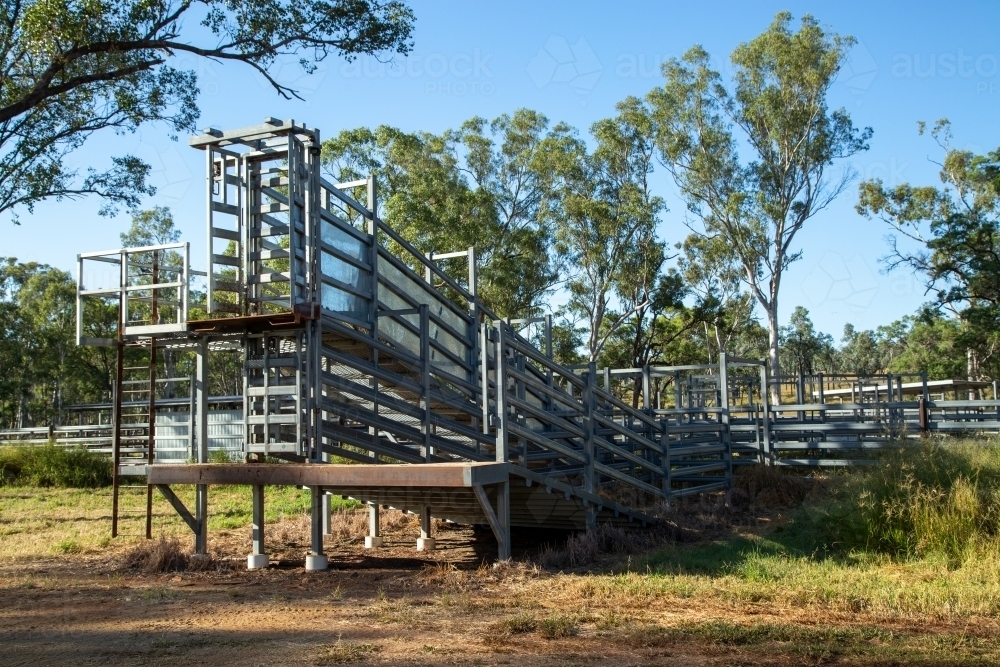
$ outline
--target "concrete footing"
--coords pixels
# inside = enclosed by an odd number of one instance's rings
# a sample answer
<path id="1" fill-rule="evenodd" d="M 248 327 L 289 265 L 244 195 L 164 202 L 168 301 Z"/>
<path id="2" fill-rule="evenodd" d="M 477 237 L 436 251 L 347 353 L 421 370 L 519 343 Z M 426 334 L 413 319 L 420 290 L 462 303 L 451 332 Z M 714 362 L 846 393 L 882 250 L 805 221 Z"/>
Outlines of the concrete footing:
<path id="1" fill-rule="evenodd" d="M 266 554 L 249 554 L 247 557 L 247 567 L 249 570 L 264 569 L 268 567 L 269 563 L 269 556 Z"/>
<path id="2" fill-rule="evenodd" d="M 364 543 L 364 547 L 367 549 L 382 547 L 384 543 L 382 536 L 372 536 L 368 535 L 370 536 L 365 536 Z"/>
<path id="3" fill-rule="evenodd" d="M 436 542 L 434 538 L 429 537 L 423 538 L 417 538 L 417 545 L 416 547 L 418 551 L 430 551 L 436 549 Z"/>
<path id="4" fill-rule="evenodd" d="M 308 571 L 320 571 L 328 569 L 328 556 L 311 554 L 306 556 L 306 562 L 305 569 Z"/>

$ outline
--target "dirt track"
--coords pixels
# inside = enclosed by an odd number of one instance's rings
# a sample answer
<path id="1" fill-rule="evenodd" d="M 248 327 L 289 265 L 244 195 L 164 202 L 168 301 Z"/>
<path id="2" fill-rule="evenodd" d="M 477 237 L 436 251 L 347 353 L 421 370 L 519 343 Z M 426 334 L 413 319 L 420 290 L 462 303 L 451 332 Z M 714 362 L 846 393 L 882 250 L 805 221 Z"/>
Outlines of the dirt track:
<path id="1" fill-rule="evenodd" d="M 279 562 L 265 571 L 247 572 L 239 555 L 246 547 L 243 530 L 217 533 L 212 543 L 218 558 L 208 570 L 145 574 L 123 566 L 126 554 L 121 549 L 103 554 L 11 563 L 0 566 L 0 665 L 111 664 L 136 665 L 178 664 L 239 665 L 398 664 L 541 665 L 655 665 L 942 664 L 940 657 L 922 660 L 918 651 L 822 642 L 813 646 L 793 642 L 669 635 L 659 631 L 681 623 L 778 624 L 806 629 L 833 626 L 887 629 L 902 639 L 975 635 L 992 644 L 997 628 L 993 622 L 962 628 L 829 614 L 820 619 L 810 610 L 773 608 L 749 603 L 669 599 L 642 604 L 593 602 L 573 591 L 584 575 L 556 575 L 528 565 L 476 567 L 495 546 L 491 539 L 467 529 L 438 530 L 440 550 L 426 556 L 413 550 L 411 525 L 387 535 L 387 547 L 375 557 L 352 542 L 330 547 L 333 568 L 323 573 L 305 573 L 301 556 L 304 545 L 290 539 L 272 548 Z M 991 664 L 986 658 L 960 664 Z"/>

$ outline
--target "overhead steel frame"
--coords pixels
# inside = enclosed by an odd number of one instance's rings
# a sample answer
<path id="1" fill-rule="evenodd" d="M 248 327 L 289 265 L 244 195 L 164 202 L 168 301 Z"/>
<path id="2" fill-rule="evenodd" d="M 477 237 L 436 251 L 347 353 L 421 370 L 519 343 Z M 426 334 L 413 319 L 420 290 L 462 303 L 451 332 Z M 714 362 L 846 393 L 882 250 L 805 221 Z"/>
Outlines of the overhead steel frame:
<path id="1" fill-rule="evenodd" d="M 207 153 L 207 319 L 187 319 L 189 266 L 185 245 L 183 279 L 144 289 L 180 289 L 183 318 L 142 330 L 125 321 L 118 331 L 122 345 L 159 343 L 192 348 L 196 352 L 195 435 L 198 465 L 161 465 L 153 460 L 141 469 L 195 532 L 198 552 L 206 550 L 207 483 L 248 483 L 254 487 L 254 547 L 249 566 L 267 563 L 263 545 L 263 484 L 280 482 L 296 468 L 267 462 L 271 456 L 311 466 L 339 457 L 361 465 L 330 466 L 330 475 L 302 474 L 313 498 L 312 544 L 306 567 L 323 569 L 323 494 L 335 491 L 371 503 L 373 523 L 369 543 L 378 544 L 377 506 L 390 505 L 421 513 L 421 546 L 433 549 L 430 516 L 489 525 L 498 539 L 500 559 L 511 556 L 510 527 L 520 525 L 592 529 L 601 521 L 646 523 L 654 519 L 644 508 L 675 496 L 727 487 L 731 482 L 731 450 L 725 429 L 703 429 L 709 436 L 672 443 L 669 423 L 648 406 L 631 407 L 600 386 L 592 364 L 582 375 L 552 361 L 548 343 L 542 352 L 514 329 L 528 320 L 503 321 L 477 299 L 475 249 L 425 256 L 379 218 L 375 179 L 333 184 L 320 175 L 320 131 L 289 121 L 267 119 L 262 125 L 230 131 L 209 129 L 189 142 Z M 249 463 L 230 476 L 206 473 L 209 348 L 220 343 L 238 346 L 243 356 L 244 453 Z M 187 511 L 170 489 L 169 483 L 196 483 L 196 512 Z M 465 465 L 460 485 L 447 475 L 423 483 L 421 470 Z M 455 278 L 437 262 L 466 256 L 469 275 Z M 131 287 L 125 280 L 102 296 L 118 296 L 124 316 Z M 411 463 L 389 477 L 372 476 L 368 468 Z M 123 267 L 145 248 L 116 251 Z M 80 273 L 79 298 L 93 294 Z M 81 300 L 78 331 L 87 329 Z"/>

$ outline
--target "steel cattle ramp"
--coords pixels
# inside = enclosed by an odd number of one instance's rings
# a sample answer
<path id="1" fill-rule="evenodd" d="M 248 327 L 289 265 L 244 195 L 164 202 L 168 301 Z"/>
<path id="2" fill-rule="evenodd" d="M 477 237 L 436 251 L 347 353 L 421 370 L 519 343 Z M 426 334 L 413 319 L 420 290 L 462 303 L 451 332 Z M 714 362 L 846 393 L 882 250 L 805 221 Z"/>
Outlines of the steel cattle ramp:
<path id="1" fill-rule="evenodd" d="M 150 489 L 159 488 L 193 529 L 197 552 L 206 551 L 209 484 L 248 484 L 254 488 L 255 516 L 262 522 L 265 485 L 289 484 L 311 488 L 314 529 L 309 564 L 323 567 L 322 499 L 333 492 L 368 502 L 373 520 L 368 542 L 378 543 L 378 508 L 385 505 L 421 513 L 423 547 L 433 546 L 430 516 L 490 525 L 498 536 L 500 558 L 510 557 L 510 526 L 593 529 L 601 522 L 649 525 L 656 506 L 679 496 L 728 488 L 733 471 L 725 405 L 674 415 L 657 414 L 650 405 L 633 406 L 615 396 L 593 366 L 567 369 L 478 299 L 476 249 L 426 256 L 379 218 L 375 178 L 345 183 L 327 182 L 319 169 L 320 131 L 295 121 L 268 119 L 260 126 L 224 131 L 209 129 L 189 142 L 206 155 L 207 258 L 204 273 L 189 267 L 187 244 L 80 255 L 78 330 L 81 344 L 116 345 L 119 369 L 132 349 L 144 349 L 153 370 L 157 352 L 189 356 L 193 369 L 188 420 L 194 465 L 158 459 L 153 429 L 146 433 L 145 465 L 121 465 L 119 435 L 114 442 L 115 474 L 145 474 Z M 209 463 L 211 364 L 242 368 L 242 464 Z M 118 309 L 119 321 L 115 339 L 88 339 L 88 298 Z M 118 265 L 122 280 L 95 288 L 88 267 L 96 261 Z M 144 416 L 150 425 L 166 405 L 150 380 Z M 170 489 L 172 484 L 195 484 L 197 491 L 194 511 L 184 507 Z M 190 280 L 205 277 L 207 292 L 204 304 L 193 305 Z M 125 415 L 119 381 L 112 422 L 120 426 Z M 250 565 L 266 561 L 258 533 Z M 722 387 L 729 363 L 722 359 Z M 468 270 L 453 271 L 462 259 Z M 469 482 L 484 474 L 492 481 Z"/>

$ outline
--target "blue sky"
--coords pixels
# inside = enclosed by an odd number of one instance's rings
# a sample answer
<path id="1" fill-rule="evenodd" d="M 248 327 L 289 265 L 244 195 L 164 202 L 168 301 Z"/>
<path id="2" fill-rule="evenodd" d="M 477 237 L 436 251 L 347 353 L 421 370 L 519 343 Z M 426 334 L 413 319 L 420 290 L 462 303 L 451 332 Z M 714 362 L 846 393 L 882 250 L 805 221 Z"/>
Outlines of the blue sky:
<path id="1" fill-rule="evenodd" d="M 439 132 L 477 114 L 488 118 L 526 106 L 584 130 L 594 121 L 613 114 L 615 103 L 629 95 L 643 95 L 661 82 L 658 64 L 700 42 L 725 73 L 732 48 L 762 32 L 779 10 L 789 9 L 796 18 L 809 12 L 834 31 L 860 40 L 831 93 L 830 106 L 847 108 L 856 125 L 874 128 L 871 150 L 852 159 L 850 165 L 862 178 L 877 177 L 889 183 L 936 184 L 939 149 L 929 137 L 917 137 L 916 122 L 947 117 L 953 122 L 954 145 L 984 152 L 1000 146 L 1000 36 L 1000 3 L 838 2 L 491 2 L 412 2 L 417 18 L 414 54 L 387 66 L 367 57 L 351 65 L 332 59 L 311 76 L 301 75 L 293 61 L 281 65 L 276 78 L 300 90 L 307 101 L 284 101 L 247 68 L 188 60 L 187 65 L 199 73 L 201 125 L 228 128 L 259 123 L 266 116 L 293 118 L 319 128 L 327 138 L 346 128 L 388 124 L 411 130 Z M 786 274 L 779 307 L 783 322 L 797 304 L 809 309 L 818 328 L 839 337 L 846 321 L 868 329 L 912 313 L 925 299 L 918 280 L 905 272 L 885 273 L 879 259 L 887 252 L 885 225 L 859 217 L 854 211 L 856 187 L 852 186 L 826 211 L 817 216 L 797 238 L 804 255 Z M 195 268 L 204 268 L 204 153 L 168 139 L 165 127 L 150 126 L 133 135 L 96 134 L 72 159 L 78 168 L 103 165 L 110 155 L 133 153 L 150 162 L 159 192 L 147 202 L 171 207 L 185 240 L 191 240 Z M 128 224 L 127 214 L 110 219 L 97 216 L 97 201 L 39 204 L 33 216 L 22 213 L 20 227 L 0 218 L 0 255 L 45 262 L 71 271 L 77 252 L 119 247 L 118 235 Z M 661 224 L 661 235 L 672 243 L 685 237 L 684 211 L 662 174 L 656 180 L 670 207 Z"/>

